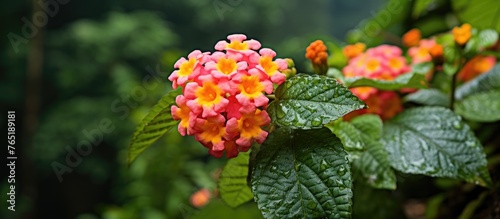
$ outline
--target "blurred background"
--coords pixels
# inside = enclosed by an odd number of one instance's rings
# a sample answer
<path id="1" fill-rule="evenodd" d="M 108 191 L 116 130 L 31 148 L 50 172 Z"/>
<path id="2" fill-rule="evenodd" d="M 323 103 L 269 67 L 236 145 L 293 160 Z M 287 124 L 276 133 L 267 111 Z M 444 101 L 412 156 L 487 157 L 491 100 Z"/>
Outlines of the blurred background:
<path id="1" fill-rule="evenodd" d="M 399 45 L 401 35 L 413 27 L 421 27 L 424 37 L 447 30 L 460 22 L 460 17 L 450 1 L 442 0 L 398 1 L 374 0 L 313 0 L 309 1 L 289 0 L 191 0 L 179 1 L 157 0 L 131 1 L 101 0 L 34 0 L 5 2 L 0 9 L 1 24 L 0 76 L 1 112 L 16 111 L 16 212 L 7 211 L 8 202 L 1 200 L 0 218 L 70 218 L 85 219 L 104 218 L 108 219 L 135 218 L 235 218 L 261 218 L 255 203 L 249 203 L 235 209 L 228 208 L 218 197 L 210 199 L 206 205 L 200 206 L 190 200 L 191 196 L 202 188 L 214 191 L 217 187 L 216 180 L 226 160 L 210 158 L 205 148 L 189 137 L 182 137 L 174 130 L 146 151 L 129 168 L 126 162 L 128 145 L 135 127 L 149 110 L 171 86 L 167 79 L 177 59 L 195 49 L 211 51 L 216 42 L 233 33 L 242 33 L 277 51 L 279 58 L 294 58 L 299 72 L 309 69 L 304 57 L 306 45 L 319 38 L 342 45 L 349 42 L 362 41 L 372 45 L 383 42 Z M 384 203 L 384 208 L 355 204 L 355 218 L 398 218 L 411 217 L 395 199 Z M 361 202 L 371 196 L 388 195 L 386 191 L 368 191 L 361 186 L 355 199 Z M 0 181 L 1 198 L 9 191 L 6 173 Z M 412 196 L 410 191 L 405 193 L 403 188 L 395 194 L 401 200 Z M 407 176 L 403 181 L 411 185 L 412 179 Z M 1 117 L 2 124 L 6 124 L 6 116 Z M 2 132 L 6 133 L 6 126 L 2 125 Z M 419 183 L 429 179 L 418 178 Z"/>

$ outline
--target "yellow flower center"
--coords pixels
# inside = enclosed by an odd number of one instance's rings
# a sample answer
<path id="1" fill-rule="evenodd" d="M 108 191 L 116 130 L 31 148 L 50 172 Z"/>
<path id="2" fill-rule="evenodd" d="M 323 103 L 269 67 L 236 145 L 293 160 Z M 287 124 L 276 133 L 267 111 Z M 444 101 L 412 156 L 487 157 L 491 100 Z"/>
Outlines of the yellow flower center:
<path id="1" fill-rule="evenodd" d="M 245 42 L 234 41 L 232 42 L 228 44 L 227 44 L 226 48 L 228 48 L 236 50 L 248 50 L 248 44 Z"/>
<path id="2" fill-rule="evenodd" d="M 195 92 L 195 94 L 198 99 L 198 103 L 203 106 L 209 106 L 213 104 L 218 104 L 222 99 L 222 90 L 215 84 L 211 82 L 207 81 L 208 82 L 203 82 L 203 86 L 198 88 Z"/>
<path id="3" fill-rule="evenodd" d="M 180 124 L 181 124 L 182 127 L 187 128 L 189 125 L 190 114 L 190 110 L 188 106 L 186 105 L 184 105 L 179 108 L 180 110 L 177 111 L 177 115 L 181 120 Z"/>
<path id="4" fill-rule="evenodd" d="M 241 82 L 239 86 L 239 91 L 240 89 L 241 93 L 250 98 L 254 98 L 257 97 L 262 94 L 263 89 L 264 91 L 264 87 L 260 82 L 258 76 L 254 75 L 252 76 L 243 76 Z"/>
<path id="5" fill-rule="evenodd" d="M 235 60 L 230 58 L 229 59 L 225 58 L 222 58 L 218 60 L 217 65 L 217 70 L 227 75 L 237 70 L 237 64 Z"/>
<path id="6" fill-rule="evenodd" d="M 400 60 L 395 58 L 391 58 L 389 61 L 389 66 L 393 69 L 400 69 L 403 65 L 403 64 Z"/>
<path id="7" fill-rule="evenodd" d="M 268 56 L 264 56 L 259 59 L 259 63 L 267 74 L 270 76 L 273 76 L 278 69 L 278 68 L 277 64 L 273 62 L 272 58 Z"/>
<path id="8" fill-rule="evenodd" d="M 366 64 L 366 69 L 371 72 L 376 71 L 380 66 L 380 65 L 379 61 L 372 59 L 373 60 L 369 60 Z"/>
<path id="9" fill-rule="evenodd" d="M 179 69 L 178 76 L 188 76 L 192 73 L 197 60 L 195 58 L 191 58 L 186 62 L 182 63 Z"/>
<path id="10" fill-rule="evenodd" d="M 240 132 L 241 137 L 246 138 L 251 138 L 255 137 L 259 135 L 261 131 L 261 127 L 259 126 L 264 123 L 263 122 L 259 115 L 261 112 L 258 108 L 255 114 L 251 114 L 243 115 L 241 119 L 238 122 L 238 124 L 241 128 L 241 134 Z"/>
<path id="11" fill-rule="evenodd" d="M 225 129 L 223 126 L 223 122 L 222 124 L 218 124 L 210 121 L 206 121 L 202 128 L 204 130 L 200 135 L 201 140 L 205 142 L 210 142 L 214 144 L 218 143 L 223 140 L 222 139 L 222 135 L 223 137 L 225 133 Z"/>

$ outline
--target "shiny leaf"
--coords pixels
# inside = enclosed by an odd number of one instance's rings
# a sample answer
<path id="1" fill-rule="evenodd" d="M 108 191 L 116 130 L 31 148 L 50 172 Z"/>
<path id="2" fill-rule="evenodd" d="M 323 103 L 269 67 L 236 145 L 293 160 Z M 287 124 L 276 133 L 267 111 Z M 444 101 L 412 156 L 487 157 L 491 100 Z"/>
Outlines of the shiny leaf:
<path id="1" fill-rule="evenodd" d="M 264 143 L 256 159 L 256 165 L 252 179 L 252 190 L 260 210 L 265 218 L 351 218 L 352 183 L 350 169 L 345 152 L 339 139 L 334 136 L 328 129 L 314 130 L 297 130 L 282 128 L 272 133 Z"/>
<path id="2" fill-rule="evenodd" d="M 365 108 L 367 106 L 345 87 L 332 78 L 324 76 L 313 76 L 300 74 L 289 79 L 277 88 L 275 93 L 276 99 L 269 106 L 267 111 L 271 117 L 274 124 L 280 126 L 301 129 L 317 129 L 330 122 L 337 119 L 354 110 Z"/>
<path id="3" fill-rule="evenodd" d="M 407 110 L 385 123 L 384 128 L 383 141 L 389 154 L 389 161 L 394 168 L 404 173 L 421 174 L 436 177 L 443 177 L 458 178 L 485 186 L 490 186 L 492 182 L 488 172 L 486 159 L 481 144 L 467 124 L 462 121 L 461 117 L 457 115 L 447 108 L 437 107 L 421 107 Z"/>
<path id="4" fill-rule="evenodd" d="M 500 90 L 491 90 L 493 91 L 484 92 L 476 94 L 469 96 L 462 101 L 455 103 L 455 109 L 458 114 L 469 120 L 480 122 L 492 122 L 500 120 Z"/>

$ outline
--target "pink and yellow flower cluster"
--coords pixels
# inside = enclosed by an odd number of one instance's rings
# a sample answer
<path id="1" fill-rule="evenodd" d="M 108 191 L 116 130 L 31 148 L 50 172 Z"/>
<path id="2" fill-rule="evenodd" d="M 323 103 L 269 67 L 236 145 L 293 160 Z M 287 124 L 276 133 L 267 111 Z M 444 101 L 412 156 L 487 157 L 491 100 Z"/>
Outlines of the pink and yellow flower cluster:
<path id="1" fill-rule="evenodd" d="M 269 100 L 264 94 L 272 94 L 275 84 L 279 85 L 285 81 L 286 77 L 282 72 L 287 69 L 287 62 L 282 59 L 275 59 L 276 53 L 268 48 L 261 48 L 261 44 L 255 40 L 247 40 L 247 36 L 240 34 L 234 34 L 227 37 L 228 41 L 219 41 L 215 46 L 216 53 L 204 52 L 197 50 L 190 53 L 187 58 L 181 58 L 173 66 L 177 69 L 170 75 L 169 79 L 173 84 L 173 88 L 182 87 L 183 94 L 176 97 L 176 104 L 171 109 L 173 118 L 180 121 L 178 128 L 181 135 L 194 135 L 196 140 L 209 149 L 209 153 L 215 157 L 221 157 L 225 150 L 227 158 L 236 157 L 240 151 L 248 151 L 253 142 L 262 143 L 269 134 L 261 128 L 271 122 L 266 110 Z"/>
<path id="2" fill-rule="evenodd" d="M 402 55 L 402 51 L 399 47 L 388 45 L 382 45 L 368 49 L 365 53 L 360 53 L 349 60 L 348 65 L 343 68 L 343 73 L 345 77 L 362 77 L 383 80 L 393 80 L 397 77 L 410 71 L 410 67 L 406 60 Z M 353 113 L 347 115 L 346 120 L 355 115 L 369 113 L 378 114 L 384 119 L 389 119 L 402 110 L 401 102 L 399 97 L 395 92 L 387 91 L 382 91 L 372 87 L 355 87 L 357 88 L 350 88 L 353 93 L 367 104 L 369 108 L 352 112 Z"/>

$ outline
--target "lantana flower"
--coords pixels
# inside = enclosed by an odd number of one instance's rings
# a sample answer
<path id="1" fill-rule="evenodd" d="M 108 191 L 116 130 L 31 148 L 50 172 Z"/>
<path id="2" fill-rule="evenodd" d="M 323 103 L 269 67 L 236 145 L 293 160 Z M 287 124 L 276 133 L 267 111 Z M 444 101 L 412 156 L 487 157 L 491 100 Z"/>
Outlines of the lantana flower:
<path id="1" fill-rule="evenodd" d="M 349 60 L 348 65 L 343 68 L 343 73 L 345 77 L 363 77 L 381 80 L 393 80 L 397 77 L 403 74 L 408 73 L 411 69 L 406 60 L 402 55 L 401 49 L 397 47 L 389 45 L 382 45 L 377 47 L 371 48 L 364 52 Z M 372 87 L 356 87 L 350 89 L 355 95 L 366 103 L 369 108 L 355 111 L 343 117 L 347 120 L 357 115 L 368 113 L 376 114 L 380 115 L 382 119 L 388 119 L 392 117 L 403 109 L 399 96 L 394 91 L 382 91 Z"/>
<path id="2" fill-rule="evenodd" d="M 247 36 L 240 34 L 234 34 L 227 37 L 229 41 L 221 40 L 215 46 L 216 52 L 212 53 L 196 50 L 189 54 L 188 59 L 182 58 L 174 65 L 176 69 L 169 78 L 173 83 L 173 88 L 182 87 L 183 94 L 176 97 L 176 105 L 171 107 L 172 117 L 176 120 L 181 120 L 177 128 L 182 135 L 194 135 L 196 140 L 208 149 L 208 153 L 216 158 L 225 155 L 229 158 L 237 156 L 239 152 L 248 151 L 253 142 L 262 143 L 266 138 L 268 134 L 262 127 L 269 125 L 270 118 L 266 111 L 269 100 L 266 94 L 272 94 L 275 85 L 283 83 L 286 79 L 284 71 L 288 70 L 288 63 L 283 59 L 276 58 L 276 52 L 268 48 L 261 49 L 261 44 L 255 40 L 247 40 Z"/>

